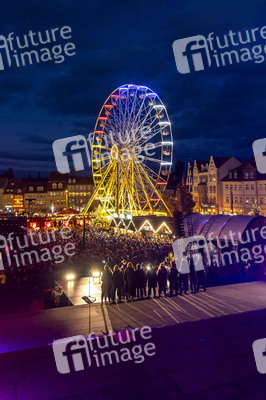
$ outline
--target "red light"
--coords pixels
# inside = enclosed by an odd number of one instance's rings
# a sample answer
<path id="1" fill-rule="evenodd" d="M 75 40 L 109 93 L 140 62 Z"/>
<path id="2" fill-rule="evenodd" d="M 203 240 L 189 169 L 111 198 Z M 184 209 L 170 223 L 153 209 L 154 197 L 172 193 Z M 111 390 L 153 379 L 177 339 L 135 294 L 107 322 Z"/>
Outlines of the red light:
<path id="1" fill-rule="evenodd" d="M 51 222 L 46 222 L 46 227 L 49 228 L 51 227 Z"/>
<path id="2" fill-rule="evenodd" d="M 64 226 L 69 226 L 69 221 L 64 221 Z"/>
<path id="3" fill-rule="evenodd" d="M 83 225 L 83 220 L 80 220 L 78 221 L 81 226 Z"/>
<path id="4" fill-rule="evenodd" d="M 34 230 L 37 226 L 37 225 L 34 221 L 34 223 L 31 223 L 32 230 L 33 228 Z"/>

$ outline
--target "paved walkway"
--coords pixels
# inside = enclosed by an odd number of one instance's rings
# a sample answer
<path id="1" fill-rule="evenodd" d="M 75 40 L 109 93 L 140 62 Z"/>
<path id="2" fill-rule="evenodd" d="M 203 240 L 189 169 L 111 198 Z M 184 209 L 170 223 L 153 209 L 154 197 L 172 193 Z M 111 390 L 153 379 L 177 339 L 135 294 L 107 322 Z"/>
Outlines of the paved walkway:
<path id="1" fill-rule="evenodd" d="M 146 325 L 153 327 L 162 327 L 175 325 L 184 322 L 201 320 L 265 308 L 266 304 L 266 282 L 252 282 L 240 284 L 209 288 L 206 293 L 192 294 L 176 297 L 147 300 L 115 305 L 86 304 L 81 306 L 69 307 L 16 314 L 2 315 L 0 321 L 0 353 L 46 346 L 55 339 L 81 334 L 87 335 L 92 332 L 99 336 L 104 332 L 130 327 L 140 327 Z"/>
<path id="2" fill-rule="evenodd" d="M 143 363 L 126 362 L 98 368 L 92 367 L 83 371 L 62 375 L 57 372 L 51 346 L 9 353 L 0 355 L 0 400 L 145 400 L 266 400 L 266 375 L 260 375 L 256 369 L 252 348 L 253 341 L 266 336 L 266 310 L 260 310 L 174 325 L 170 327 L 153 328 L 151 341 L 156 345 L 156 354 L 152 357 L 147 357 Z"/>

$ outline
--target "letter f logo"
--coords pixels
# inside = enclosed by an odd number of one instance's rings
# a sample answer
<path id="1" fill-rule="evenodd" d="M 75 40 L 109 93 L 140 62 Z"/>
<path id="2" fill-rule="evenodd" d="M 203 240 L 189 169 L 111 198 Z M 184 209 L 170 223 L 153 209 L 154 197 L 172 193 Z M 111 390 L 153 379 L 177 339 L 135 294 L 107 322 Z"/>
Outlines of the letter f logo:
<path id="1" fill-rule="evenodd" d="M 9 68 L 11 65 L 11 61 L 10 54 L 6 38 L 2 35 L 0 35 L 0 49 L 5 49 L 7 62 Z M 0 56 L 0 70 L 4 70 L 5 69 L 4 64 L 3 57 L 1 53 Z"/>
<path id="2" fill-rule="evenodd" d="M 193 236 L 188 238 L 180 239 L 176 240 L 173 244 L 173 249 L 175 258 L 177 261 L 178 272 L 183 273 L 190 273 L 189 266 L 187 256 L 188 249 L 188 245 L 191 244 L 190 249 L 191 255 L 192 255 L 196 271 L 203 270 L 204 268 L 201 255 L 197 252 L 201 248 L 205 248 L 205 253 L 207 257 L 207 264 L 211 266 L 211 262 L 206 238 L 201 235 L 197 236 Z M 196 250 L 197 254 L 193 254 Z"/>
<path id="3" fill-rule="evenodd" d="M 62 374 L 83 370 L 91 366 L 91 359 L 89 351 L 87 344 L 86 337 L 82 335 L 75 336 L 57 340 L 53 342 L 53 350 L 57 368 L 58 372 Z"/>
<path id="4" fill-rule="evenodd" d="M 173 44 L 173 48 L 177 69 L 181 74 L 185 74 L 190 72 L 204 70 L 206 66 L 211 66 L 211 61 L 208 46 L 206 38 L 202 35 L 195 36 L 177 40 Z"/>

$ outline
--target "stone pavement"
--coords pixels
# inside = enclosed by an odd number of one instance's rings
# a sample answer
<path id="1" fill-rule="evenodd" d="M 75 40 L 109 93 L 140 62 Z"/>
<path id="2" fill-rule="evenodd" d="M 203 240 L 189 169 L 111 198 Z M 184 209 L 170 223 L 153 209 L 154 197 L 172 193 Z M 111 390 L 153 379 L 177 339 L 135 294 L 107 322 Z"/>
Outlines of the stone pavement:
<path id="1" fill-rule="evenodd" d="M 247 283 L 209 288 L 206 293 L 192 294 L 168 298 L 154 299 L 114 305 L 86 304 L 81 306 L 67 307 L 56 309 L 43 310 L 36 312 L 26 312 L 18 314 L 2 315 L 0 321 L 0 353 L 44 346 L 56 339 L 81 334 L 88 335 L 91 331 L 100 336 L 103 332 L 130 327 L 140 327 L 146 325 L 153 327 L 169 326 L 180 323 L 205 319 L 252 310 L 266 308 L 266 282 L 252 282 Z"/>
<path id="2" fill-rule="evenodd" d="M 156 356 L 148 357 L 140 364 L 128 362 L 98 368 L 94 367 L 83 371 L 62 375 L 57 372 L 51 346 L 43 346 L 0 354 L 0 400 L 125 400 L 147 399 L 158 400 L 266 400 L 266 375 L 260 375 L 256 369 L 252 348 L 253 340 L 266 337 L 266 309 L 244 312 L 243 308 L 258 307 L 265 302 L 265 285 L 261 283 L 253 283 L 243 287 L 238 286 L 209 289 L 206 294 L 184 297 L 182 304 L 178 298 L 174 300 L 175 307 L 168 303 L 168 299 L 122 304 L 119 315 L 117 307 L 109 306 L 104 309 L 108 313 L 111 326 L 119 323 L 125 327 L 129 323 L 134 326 L 150 317 L 146 325 L 153 323 L 152 340 L 156 346 Z M 77 310 L 77 315 L 81 312 L 79 308 L 72 307 L 67 309 L 47 310 L 52 312 L 49 322 L 52 328 L 57 326 L 56 332 L 62 337 L 68 336 L 69 320 L 63 325 L 60 315 L 68 310 Z M 23 318 L 17 320 L 17 330 L 21 335 L 26 328 L 30 332 L 30 318 L 23 322 Z M 182 323 L 184 308 L 185 304 L 191 315 L 190 321 Z M 77 334 L 84 325 L 84 321 L 80 321 L 71 334 Z M 49 331 L 48 326 L 42 325 L 45 320 L 39 318 L 39 330 Z M 226 307 L 231 307 L 230 311 L 231 315 L 227 315 Z M 35 315 L 34 333 L 38 324 Z M 154 317 L 159 310 L 160 306 L 161 316 Z M 173 320 L 174 312 L 178 321 Z M 242 293 L 242 306 L 239 297 Z M 134 319 L 130 319 L 130 314 L 134 315 Z M 88 309 L 89 305 L 80 307 Z M 99 307 L 95 305 L 91 309 Z"/>

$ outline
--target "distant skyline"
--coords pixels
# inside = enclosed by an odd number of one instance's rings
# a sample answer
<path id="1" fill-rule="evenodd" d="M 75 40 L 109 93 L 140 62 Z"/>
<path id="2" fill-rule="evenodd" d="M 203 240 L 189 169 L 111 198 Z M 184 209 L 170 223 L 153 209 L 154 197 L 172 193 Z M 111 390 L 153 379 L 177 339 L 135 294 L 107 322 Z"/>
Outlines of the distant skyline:
<path id="1" fill-rule="evenodd" d="M 118 0 L 110 2 L 103 0 L 97 2 L 76 0 L 40 1 L 28 0 L 25 4 L 15 0 L 11 0 L 1 6 L 0 22 L 1 28 L 0 35 L 7 37 L 12 32 L 22 40 L 25 34 L 41 32 L 44 41 L 46 31 L 65 26 L 71 27 L 72 32 L 70 41 L 75 44 L 75 55 L 67 57 L 60 63 L 49 61 L 17 66 L 13 63 L 0 72 L 0 173 L 12 166 L 16 176 L 38 175 L 39 169 L 43 176 L 56 169 L 52 148 L 53 140 L 78 134 L 87 135 L 92 132 L 99 112 L 105 100 L 114 89 L 126 83 L 134 83 L 148 86 L 158 94 L 166 107 L 172 124 L 174 143 L 174 161 L 181 159 L 186 165 L 189 160 L 206 160 L 211 155 L 218 157 L 234 156 L 244 161 L 252 157 L 252 141 L 265 137 L 265 90 L 266 86 L 265 63 L 245 62 L 221 68 L 206 68 L 205 70 L 182 75 L 177 71 L 172 47 L 174 40 L 197 35 L 207 35 L 211 32 L 221 36 L 225 33 L 248 30 L 265 25 L 266 3 L 261 0 L 247 4 L 240 0 L 217 2 L 207 0 L 190 2 L 149 0 L 142 2 L 129 3 Z M 0 36 L 0 55 L 5 64 L 4 52 Z"/>

